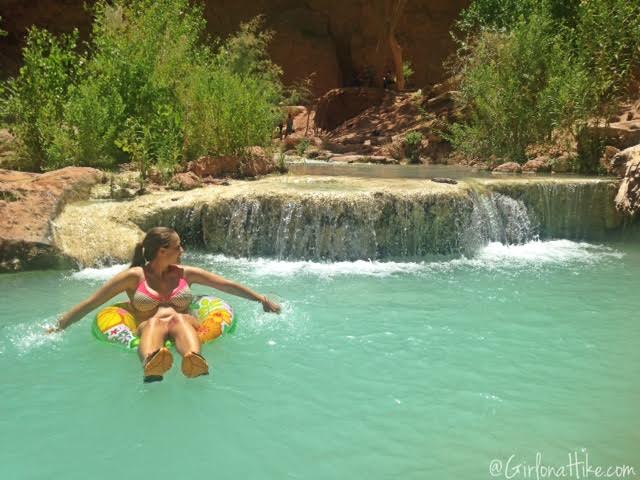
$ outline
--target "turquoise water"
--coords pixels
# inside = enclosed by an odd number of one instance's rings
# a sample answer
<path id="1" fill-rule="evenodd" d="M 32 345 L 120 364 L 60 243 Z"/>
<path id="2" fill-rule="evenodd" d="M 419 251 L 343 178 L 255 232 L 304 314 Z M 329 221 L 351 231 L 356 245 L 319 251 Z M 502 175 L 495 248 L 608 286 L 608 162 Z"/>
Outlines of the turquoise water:
<path id="1" fill-rule="evenodd" d="M 256 479 L 476 479 L 509 477 L 488 473 L 492 459 L 534 465 L 539 452 L 545 466 L 567 465 L 570 453 L 599 466 L 632 465 L 640 476 L 639 434 L 636 409 L 640 402 L 640 335 L 638 281 L 640 273 L 640 247 L 636 244 L 592 245 L 559 240 L 508 247 L 492 243 L 473 258 L 416 263 L 322 263 L 234 259 L 198 253 L 187 255 L 185 263 L 201 265 L 281 299 L 283 315 L 264 314 L 256 304 L 237 298 L 232 301 L 239 314 L 238 332 L 204 348 L 213 367 L 212 376 L 193 380 L 184 379 L 175 365 L 163 383 L 143 385 L 137 355 L 92 340 L 88 318 L 61 335 L 44 336 L 41 329 L 57 314 L 81 300 L 118 269 L 39 272 L 0 276 L 0 386 L 0 470 L 4 479 L 229 478 Z M 509 478 L 536 478 L 534 473 Z"/>

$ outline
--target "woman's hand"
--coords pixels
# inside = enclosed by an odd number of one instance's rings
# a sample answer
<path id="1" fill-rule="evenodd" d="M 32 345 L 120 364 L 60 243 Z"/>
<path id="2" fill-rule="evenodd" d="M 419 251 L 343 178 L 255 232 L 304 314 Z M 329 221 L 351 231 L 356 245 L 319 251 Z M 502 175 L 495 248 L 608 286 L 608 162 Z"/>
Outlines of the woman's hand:
<path id="1" fill-rule="evenodd" d="M 264 311 L 267 312 L 280 313 L 281 311 L 281 306 L 278 304 L 268 299 L 267 297 L 263 295 L 261 301 Z"/>
<path id="2" fill-rule="evenodd" d="M 59 325 L 55 325 L 53 326 L 49 326 L 45 327 L 46 329 L 46 334 L 52 334 L 62 332 L 63 330 Z"/>

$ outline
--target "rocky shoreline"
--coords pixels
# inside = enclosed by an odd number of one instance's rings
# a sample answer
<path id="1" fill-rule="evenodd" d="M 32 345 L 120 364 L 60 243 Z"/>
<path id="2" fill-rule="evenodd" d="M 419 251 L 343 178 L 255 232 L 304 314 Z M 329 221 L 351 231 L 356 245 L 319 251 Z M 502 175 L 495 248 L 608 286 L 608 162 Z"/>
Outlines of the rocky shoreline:
<path id="1" fill-rule="evenodd" d="M 7 272 L 68 266 L 72 264 L 73 260 L 60 252 L 53 239 L 52 222 L 60 213 L 67 203 L 88 198 L 92 187 L 103 179 L 103 173 L 96 169 L 77 167 L 69 167 L 63 169 L 42 174 L 0 170 L 0 272 Z"/>

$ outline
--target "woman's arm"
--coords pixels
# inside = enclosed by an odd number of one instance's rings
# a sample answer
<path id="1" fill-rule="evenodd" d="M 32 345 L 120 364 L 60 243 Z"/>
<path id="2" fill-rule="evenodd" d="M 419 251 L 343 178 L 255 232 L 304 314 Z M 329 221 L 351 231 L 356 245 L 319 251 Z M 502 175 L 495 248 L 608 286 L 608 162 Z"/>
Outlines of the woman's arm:
<path id="1" fill-rule="evenodd" d="M 261 302 L 265 312 L 271 312 L 280 313 L 281 309 L 280 305 L 270 300 L 264 295 L 259 294 L 247 287 L 243 285 L 224 278 L 220 276 L 196 267 L 183 267 L 185 274 L 190 283 L 196 283 L 205 285 L 221 291 L 252 300 Z"/>
<path id="2" fill-rule="evenodd" d="M 88 313 L 109 300 L 118 294 L 124 292 L 129 288 L 133 288 L 133 283 L 137 283 L 138 275 L 130 268 L 118 274 L 106 283 L 90 297 L 86 299 L 61 316 L 56 327 L 49 330 L 52 331 L 58 331 L 66 329 L 68 326 L 78 321 Z"/>

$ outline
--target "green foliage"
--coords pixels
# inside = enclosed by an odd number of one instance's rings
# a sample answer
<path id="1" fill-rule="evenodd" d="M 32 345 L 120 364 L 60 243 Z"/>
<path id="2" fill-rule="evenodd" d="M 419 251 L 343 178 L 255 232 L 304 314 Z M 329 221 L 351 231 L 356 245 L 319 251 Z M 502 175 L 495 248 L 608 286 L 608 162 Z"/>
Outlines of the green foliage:
<path id="1" fill-rule="evenodd" d="M 10 191 L 0 190 L 0 200 L 7 202 L 12 202 L 20 200 L 22 198 L 20 194 L 15 192 Z"/>
<path id="2" fill-rule="evenodd" d="M 419 163 L 420 159 L 421 144 L 424 137 L 421 132 L 414 131 L 406 134 L 404 138 L 405 142 L 405 151 L 407 156 L 412 163 Z"/>
<path id="3" fill-rule="evenodd" d="M 284 103 L 287 105 L 303 105 L 308 106 L 314 101 L 313 84 L 313 79 L 316 75 L 314 71 L 308 76 L 294 83 L 286 89 Z"/>
<path id="4" fill-rule="evenodd" d="M 296 146 L 296 152 L 298 156 L 303 157 L 308 149 L 311 143 L 309 139 L 308 138 L 304 138 L 300 140 L 300 141 Z"/>
<path id="5" fill-rule="evenodd" d="M 407 60 L 406 59 L 403 63 L 403 73 L 405 81 L 405 82 L 409 82 L 410 78 L 414 75 L 415 71 L 413 70 L 411 61 Z"/>
<path id="6" fill-rule="evenodd" d="M 480 31 L 508 32 L 521 21 L 527 21 L 534 15 L 543 13 L 555 22 L 571 26 L 575 25 L 575 19 L 582 0 L 474 0 L 470 6 L 463 11 L 460 19 L 457 24 L 458 29 L 466 35 L 471 35 Z"/>
<path id="7" fill-rule="evenodd" d="M 267 144 L 280 113 L 277 106 L 283 95 L 279 68 L 270 61 L 266 51 L 272 33 L 260 31 L 262 24 L 259 18 L 242 26 L 239 32 L 223 43 L 207 41 L 202 8 L 186 0 L 100 0 L 95 5 L 92 37 L 83 54 L 76 53 L 75 40 L 56 39 L 48 33 L 34 30 L 30 34 L 26 52 L 34 65 L 53 65 L 58 81 L 52 85 L 52 78 L 41 70 L 23 69 L 14 81 L 6 103 L 5 114 L 14 118 L 14 130 L 22 142 L 31 146 L 24 159 L 39 158 L 36 167 L 49 169 L 67 165 L 86 165 L 110 168 L 127 161 L 135 162 L 140 170 L 142 183 L 149 167 L 153 166 L 165 174 L 171 173 L 182 163 L 202 155 L 243 155 L 249 146 Z M 31 120 L 36 115 L 47 121 L 44 133 L 29 131 Z M 39 82 L 38 89 L 15 88 Z M 38 111 L 27 118 L 23 112 Z M 54 89 L 57 95 L 47 94 Z"/>
<path id="8" fill-rule="evenodd" d="M 286 155 L 284 151 L 280 150 L 277 155 L 277 169 L 279 173 L 283 174 L 288 172 L 288 168 L 286 162 Z"/>
<path id="9" fill-rule="evenodd" d="M 23 166 L 27 169 L 38 170 L 46 164 L 50 154 L 56 147 L 56 142 L 60 135 L 60 120 L 63 115 L 65 99 L 68 95 L 68 90 L 75 80 L 82 63 L 82 58 L 75 53 L 78 36 L 78 31 L 56 38 L 44 30 L 33 28 L 29 33 L 23 52 L 24 62 L 17 77 L 8 81 L 5 86 L 5 95 L 1 102 L 2 112 L 18 140 L 18 155 L 24 158 Z"/>
<path id="10" fill-rule="evenodd" d="M 640 63 L 640 3 L 621 0 L 542 0 L 476 0 L 463 15 L 458 26 L 465 36 L 459 52 L 462 77 L 460 100 L 470 113 L 470 121 L 452 126 L 450 137 L 454 146 L 470 156 L 485 157 L 491 155 L 523 162 L 525 158 L 525 149 L 530 144 L 550 141 L 553 133 L 563 129 L 577 135 L 592 117 L 606 114 L 606 108 L 622 95 L 634 67 Z"/>

